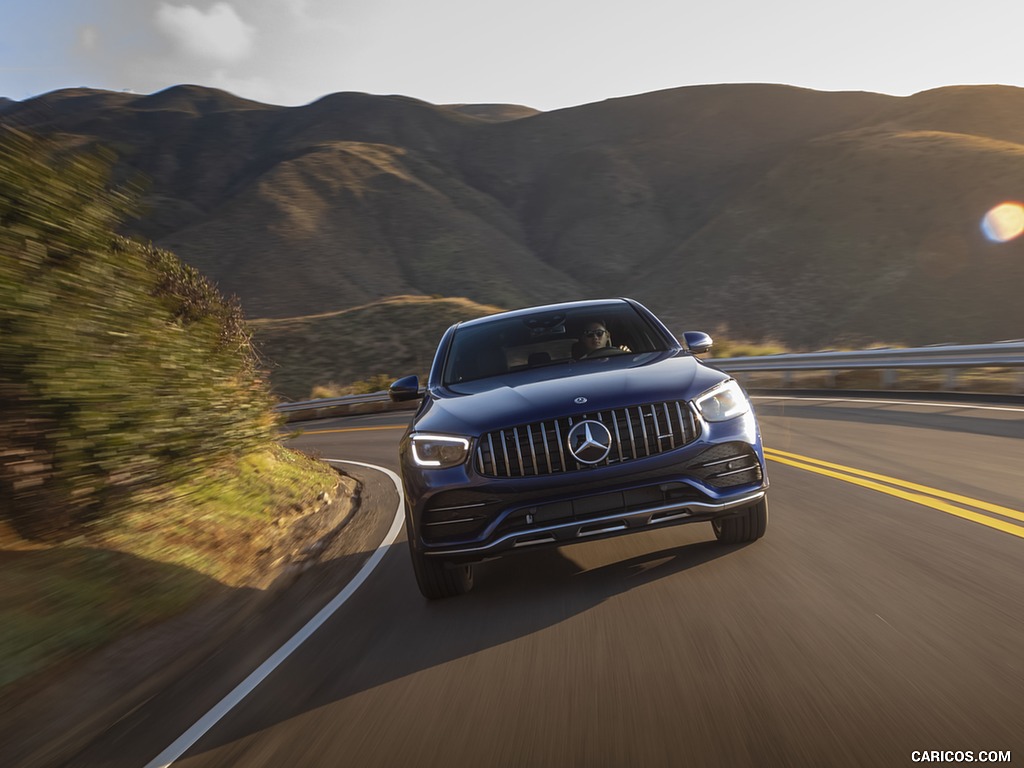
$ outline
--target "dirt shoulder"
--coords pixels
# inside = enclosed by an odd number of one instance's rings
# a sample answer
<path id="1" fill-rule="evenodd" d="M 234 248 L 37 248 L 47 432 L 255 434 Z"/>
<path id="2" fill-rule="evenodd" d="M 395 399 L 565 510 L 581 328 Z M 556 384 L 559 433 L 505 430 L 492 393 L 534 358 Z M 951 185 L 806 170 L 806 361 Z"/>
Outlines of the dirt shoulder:
<path id="1" fill-rule="evenodd" d="M 248 535 L 222 536 L 217 549 L 230 563 L 230 584 L 205 578 L 187 608 L 171 619 L 122 633 L 99 650 L 75 655 L 4 688 L 0 710 L 0 765 L 45 766 L 62 764 L 95 737 L 214 652 L 245 623 L 276 600 L 295 583 L 301 574 L 327 558 L 336 540 L 356 514 L 360 505 L 360 485 L 355 478 L 338 472 L 335 486 L 307 504 L 290 507 Z M 7 566 L 12 556 L 40 557 L 38 549 L 27 552 L 2 551 Z M 127 571 L 141 566 L 133 561 Z"/>

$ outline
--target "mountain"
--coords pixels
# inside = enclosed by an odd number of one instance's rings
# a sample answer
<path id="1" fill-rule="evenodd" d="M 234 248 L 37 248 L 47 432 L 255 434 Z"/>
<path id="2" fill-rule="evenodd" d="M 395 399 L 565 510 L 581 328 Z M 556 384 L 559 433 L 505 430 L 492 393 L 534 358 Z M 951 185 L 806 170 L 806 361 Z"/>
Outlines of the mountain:
<path id="1" fill-rule="evenodd" d="M 677 88 L 544 113 L 515 105 L 434 105 L 406 97 L 337 92 L 300 108 L 265 105 L 210 88 L 182 85 L 148 96 L 80 89 L 58 91 L 3 107 L 0 122 L 53 135 L 70 147 L 105 145 L 118 153 L 117 179 L 145 178 L 145 214 L 130 225 L 133 232 L 173 251 L 241 299 L 248 317 L 280 319 L 339 312 L 399 295 L 462 297 L 481 304 L 509 307 L 576 298 L 628 295 L 643 301 L 678 330 L 698 328 L 814 349 L 839 343 L 981 341 L 1020 337 L 1024 306 L 1015 293 L 1024 280 L 1024 238 L 999 244 L 986 241 L 979 224 L 992 205 L 1024 197 L 1024 89 L 999 86 L 953 86 L 901 98 L 865 92 L 828 93 L 785 86 L 748 84 Z"/>
<path id="2" fill-rule="evenodd" d="M 445 105 L 445 108 L 473 117 L 490 122 L 501 122 L 519 119 L 540 114 L 538 110 L 521 105 L 499 104 L 457 104 L 455 105 Z"/>

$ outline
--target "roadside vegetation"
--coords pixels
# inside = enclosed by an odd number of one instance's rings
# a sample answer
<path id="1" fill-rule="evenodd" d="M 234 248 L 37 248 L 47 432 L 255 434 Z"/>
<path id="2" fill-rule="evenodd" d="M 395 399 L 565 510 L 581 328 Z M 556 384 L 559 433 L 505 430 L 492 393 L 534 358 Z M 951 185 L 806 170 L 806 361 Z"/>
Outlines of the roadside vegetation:
<path id="1" fill-rule="evenodd" d="M 312 399 L 340 397 L 347 395 L 370 394 L 387 390 L 391 383 L 400 377 L 385 373 L 377 373 L 368 378 L 355 381 L 345 385 L 340 385 L 333 382 L 314 386 L 310 395 Z M 421 373 L 416 375 L 426 375 Z"/>
<path id="2" fill-rule="evenodd" d="M 260 557 L 273 550 L 266 538 L 334 493 L 340 477 L 327 467 L 279 445 L 274 403 L 237 301 L 224 298 L 208 280 L 170 253 L 114 234 L 133 208 L 133 190 L 109 184 L 112 158 L 100 150 L 67 153 L 48 141 L 0 128 L 0 626 L 0 697 L 11 702 L 10 686 L 36 677 L 123 634 L 174 615 L 219 590 L 252 583 L 255 572 L 268 566 Z"/>
<path id="3" fill-rule="evenodd" d="M 384 391 L 395 379 L 412 373 L 425 378 L 438 342 L 445 329 L 453 323 L 502 311 L 498 306 L 480 304 L 464 298 L 395 296 L 350 309 L 303 317 L 251 321 L 255 342 L 269 369 L 273 391 L 286 400 L 304 400 Z M 788 376 L 778 372 L 748 373 L 739 377 L 746 387 L 939 391 L 951 388 L 948 373 L 940 370 L 901 371 L 896 375 L 870 370 L 853 370 L 830 373 L 817 371 L 796 372 Z M 710 328 L 714 348 L 702 358 L 712 360 L 735 357 L 750 357 L 824 350 L 817 346 L 798 348 L 773 339 L 750 340 L 741 338 L 726 327 Z M 959 373 L 953 383 L 953 391 L 1003 394 L 1020 393 L 1024 387 L 1020 373 L 1009 370 L 986 369 Z M 894 342 L 873 341 L 863 344 L 834 345 L 835 351 L 872 348 L 898 348 L 906 345 Z"/>
<path id="4" fill-rule="evenodd" d="M 478 303 L 464 298 L 448 298 L 437 296 L 395 296 L 341 311 L 301 317 L 253 320 L 251 324 L 255 343 L 269 368 L 273 391 L 284 399 L 295 400 L 379 391 L 401 376 L 414 374 L 426 376 L 439 340 L 446 329 L 454 323 L 503 311 L 500 307 Z"/>
<path id="5" fill-rule="evenodd" d="M 729 339 L 717 334 L 712 334 L 714 344 L 707 357 L 714 358 L 749 357 L 779 354 L 792 352 L 779 342 L 753 342 Z"/>

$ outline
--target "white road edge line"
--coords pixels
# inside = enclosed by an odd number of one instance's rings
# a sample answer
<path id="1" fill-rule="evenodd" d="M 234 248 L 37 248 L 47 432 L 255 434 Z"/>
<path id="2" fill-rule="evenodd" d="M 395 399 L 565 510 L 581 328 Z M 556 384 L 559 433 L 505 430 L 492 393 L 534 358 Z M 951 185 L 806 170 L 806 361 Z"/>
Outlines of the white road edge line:
<path id="1" fill-rule="evenodd" d="M 384 472 L 395 484 L 400 499 L 392 526 L 379 546 L 348 585 L 340 592 L 301 629 L 187 731 L 148 764 L 146 768 L 166 768 L 179 758 L 253 690 L 352 596 L 381 561 L 387 549 L 397 537 L 404 523 L 404 497 L 400 479 L 395 472 L 380 466 L 356 461 L 325 459 L 331 463 L 353 464 Z"/>
<path id="2" fill-rule="evenodd" d="M 1016 412 L 1024 412 L 1024 408 L 1008 406 L 988 406 L 940 401 L 930 402 L 926 401 L 892 400 L 865 398 L 819 397 L 782 396 L 762 395 L 753 395 L 751 399 L 772 400 L 790 400 L 836 402 L 890 404 L 934 407 L 938 406 L 968 409 Z"/>

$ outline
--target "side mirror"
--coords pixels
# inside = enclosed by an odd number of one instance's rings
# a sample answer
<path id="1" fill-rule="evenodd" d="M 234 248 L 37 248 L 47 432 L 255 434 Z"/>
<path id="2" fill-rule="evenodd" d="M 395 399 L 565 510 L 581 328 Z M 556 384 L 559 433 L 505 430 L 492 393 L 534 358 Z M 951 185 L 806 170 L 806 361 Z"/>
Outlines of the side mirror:
<path id="1" fill-rule="evenodd" d="M 388 393 L 392 402 L 399 402 L 413 400 L 419 398 L 419 387 L 418 378 L 415 374 L 398 379 L 389 386 Z"/>
<path id="2" fill-rule="evenodd" d="M 707 352 L 712 348 L 713 342 L 712 338 L 706 333 L 699 331 L 686 331 L 683 335 L 686 345 L 693 354 L 699 354 Z"/>

